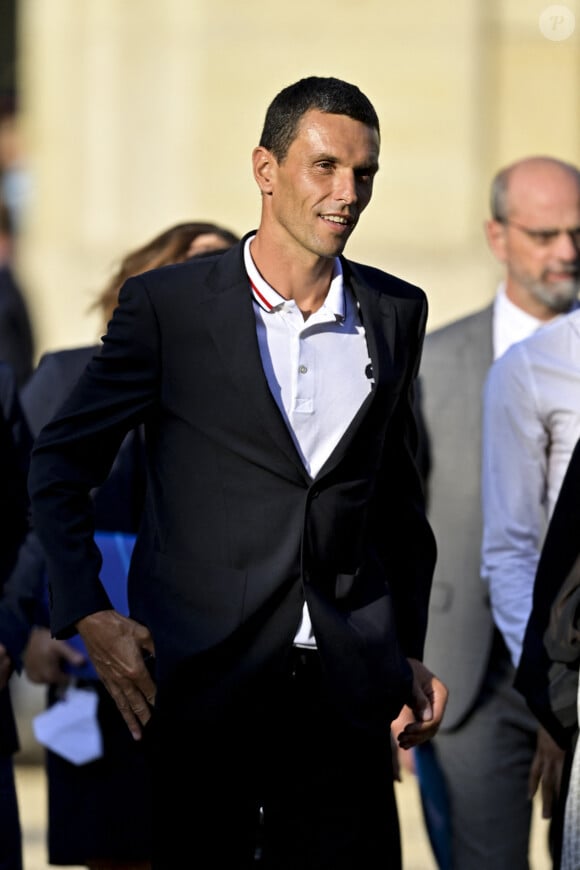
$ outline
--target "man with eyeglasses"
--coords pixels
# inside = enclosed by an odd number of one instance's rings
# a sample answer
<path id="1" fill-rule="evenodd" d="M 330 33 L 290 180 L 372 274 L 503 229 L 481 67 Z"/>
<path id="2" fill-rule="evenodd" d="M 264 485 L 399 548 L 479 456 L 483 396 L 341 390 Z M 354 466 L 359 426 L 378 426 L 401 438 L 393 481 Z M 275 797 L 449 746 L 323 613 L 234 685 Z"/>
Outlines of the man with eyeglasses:
<path id="1" fill-rule="evenodd" d="M 546 314 L 566 314 L 517 344 L 493 364 L 487 376 L 483 396 L 482 481 L 483 534 L 481 575 L 488 585 L 493 616 L 509 650 L 514 667 L 519 665 L 527 622 L 531 611 L 535 576 L 545 531 L 553 510 L 571 455 L 580 434 L 580 311 L 576 302 L 580 284 L 580 176 L 576 168 L 544 159 L 532 162 L 528 168 L 547 184 L 544 195 L 535 197 L 530 185 L 522 192 L 530 207 L 526 210 L 512 207 L 496 215 L 496 236 L 511 264 L 512 283 L 521 296 L 527 293 L 533 300 L 535 315 L 546 321 Z M 555 817 L 553 848 L 558 850 L 561 801 L 558 800 L 564 752 L 555 753 L 553 739 L 541 728 L 530 778 L 530 793 L 534 792 L 541 780 L 544 818 Z"/>
<path id="2" fill-rule="evenodd" d="M 425 656 L 436 672 L 444 673 L 450 691 L 445 720 L 433 741 L 413 751 L 427 826 L 440 870 L 523 870 L 527 868 L 532 805 L 529 796 L 537 784 L 536 750 L 538 726 L 521 695 L 513 687 L 514 669 L 502 630 L 505 626 L 500 617 L 495 626 L 487 589 L 480 576 L 482 528 L 481 491 L 482 386 L 491 364 L 515 344 L 575 306 L 579 287 L 580 175 L 578 168 L 549 157 L 529 157 L 499 170 L 491 184 L 491 218 L 484 224 L 488 244 L 505 271 L 492 303 L 479 311 L 427 334 L 420 372 L 421 401 L 418 411 L 426 437 L 422 450 L 430 519 L 438 542 L 438 560 L 431 596 Z M 520 423 L 522 443 L 517 450 L 506 451 L 504 432 L 497 432 L 492 447 L 507 467 L 499 481 L 512 497 L 530 486 L 531 474 L 536 488 L 523 507 L 530 512 L 541 511 L 540 461 L 526 456 L 531 432 L 525 416 L 519 411 L 510 417 L 515 426 Z M 526 598 L 517 593 L 512 605 L 524 630 L 534 573 L 531 567 L 525 572 Z M 506 528 L 509 497 L 494 506 L 494 524 L 501 533 Z M 563 754 L 542 732 L 550 760 L 544 771 L 557 769 Z M 519 397 L 534 402 L 534 393 L 507 399 L 511 409 Z M 531 529 L 529 517 L 523 518 L 525 535 Z M 577 420 L 580 424 L 580 395 L 576 399 Z M 441 812 L 443 798 L 447 798 L 448 814 Z M 551 812 L 546 795 L 545 813 Z M 570 432 L 570 445 L 578 437 Z M 509 578 L 501 588 L 509 590 Z"/>

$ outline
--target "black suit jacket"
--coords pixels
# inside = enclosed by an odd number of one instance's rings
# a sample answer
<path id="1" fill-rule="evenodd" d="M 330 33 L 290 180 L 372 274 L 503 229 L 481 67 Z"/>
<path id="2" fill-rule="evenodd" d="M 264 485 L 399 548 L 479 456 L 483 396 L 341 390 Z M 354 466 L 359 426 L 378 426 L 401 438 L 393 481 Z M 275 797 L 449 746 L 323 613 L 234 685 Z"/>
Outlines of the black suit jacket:
<path id="1" fill-rule="evenodd" d="M 515 686 L 524 696 L 533 713 L 562 748 L 569 748 L 575 738 L 578 727 L 577 709 L 578 677 L 580 658 L 577 645 L 571 644 L 569 650 L 565 650 L 567 637 L 578 632 L 578 613 L 561 637 L 551 636 L 550 616 L 566 586 L 568 597 L 580 586 L 580 496 L 580 440 L 572 453 L 550 521 L 539 560 L 534 583 L 533 603 L 524 638 L 522 653 L 516 674 Z M 558 644 L 563 648 L 558 653 Z"/>
<path id="2" fill-rule="evenodd" d="M 93 492 L 95 511 L 95 522 L 98 529 L 136 533 L 143 510 L 145 483 L 145 461 L 142 434 L 138 428 L 127 435 L 115 460 L 111 472 L 102 486 Z M 87 364 L 100 349 L 100 345 L 89 345 L 52 352 L 43 355 L 35 371 L 20 393 L 20 402 L 33 437 L 37 436 L 41 430 L 56 414 L 83 372 Z"/>
<path id="3" fill-rule="evenodd" d="M 143 440 L 141 430 L 137 429 L 127 433 L 111 471 L 103 485 L 92 491 L 95 524 L 99 530 L 136 533 L 142 515 L 145 485 L 145 461 Z M 36 437 L 44 425 L 52 419 L 69 394 L 90 360 L 100 349 L 100 345 L 78 347 L 45 354 L 20 393 L 20 405 L 32 438 Z M 35 532 L 32 528 L 19 548 L 17 558 L 5 587 L 6 599 L 0 607 L 0 626 L 4 609 L 7 613 L 7 622 L 14 624 L 13 613 L 15 609 L 25 616 L 27 625 L 47 625 L 49 621 L 47 610 L 46 581 L 46 560 L 43 548 Z M 22 666 L 19 648 L 13 645 L 14 661 L 19 670 Z M 23 494 L 27 495 L 25 474 Z"/>
<path id="4" fill-rule="evenodd" d="M 409 697 L 411 675 L 406 656 L 422 657 L 435 545 L 425 514 L 419 477 L 412 457 L 416 446 L 411 401 L 428 312 L 423 291 L 376 269 L 343 260 L 344 275 L 360 306 L 376 384 L 317 478 L 309 478 L 270 390 L 262 367 L 242 243 L 222 254 L 148 272 L 126 282 L 100 354 L 92 360 L 56 419 L 42 430 L 33 452 L 30 482 L 35 527 L 49 557 L 53 631 L 65 638 L 81 616 L 111 606 L 98 579 L 99 555 L 92 541 L 93 524 L 88 493 L 105 478 L 125 432 L 141 422 L 145 425 L 148 472 L 146 505 L 129 575 L 131 616 L 149 626 L 156 645 L 157 706 L 170 702 L 172 687 L 188 676 L 190 707 L 185 711 L 184 691 L 178 690 L 182 714 L 244 701 L 252 687 L 262 692 L 285 664 L 306 598 L 328 683 L 344 712 L 364 726 L 384 728 Z"/>

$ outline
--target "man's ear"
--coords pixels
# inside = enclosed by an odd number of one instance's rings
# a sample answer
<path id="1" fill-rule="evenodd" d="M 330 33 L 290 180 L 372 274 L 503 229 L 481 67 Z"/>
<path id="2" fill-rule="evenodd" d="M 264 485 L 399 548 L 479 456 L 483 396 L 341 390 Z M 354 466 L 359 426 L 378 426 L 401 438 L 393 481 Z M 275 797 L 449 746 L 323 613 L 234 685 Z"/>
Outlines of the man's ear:
<path id="1" fill-rule="evenodd" d="M 271 152 L 262 146 L 257 146 L 252 153 L 252 159 L 254 176 L 262 194 L 267 195 L 271 195 L 273 191 L 273 183 L 277 166 L 277 162 Z"/>
<path id="2" fill-rule="evenodd" d="M 490 219 L 484 222 L 484 229 L 488 244 L 492 252 L 501 263 L 505 263 L 507 259 L 505 231 L 505 225 L 498 220 Z"/>

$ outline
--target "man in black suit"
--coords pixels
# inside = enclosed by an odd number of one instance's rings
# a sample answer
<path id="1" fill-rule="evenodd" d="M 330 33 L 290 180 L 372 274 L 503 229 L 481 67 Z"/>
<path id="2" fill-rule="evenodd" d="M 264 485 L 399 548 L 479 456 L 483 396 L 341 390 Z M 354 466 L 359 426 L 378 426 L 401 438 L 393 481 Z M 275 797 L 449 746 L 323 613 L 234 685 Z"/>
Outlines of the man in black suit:
<path id="1" fill-rule="evenodd" d="M 428 313 L 424 291 L 381 271 L 345 260 L 341 252 L 370 199 L 379 156 L 379 123 L 373 106 L 357 87 L 337 79 L 310 77 L 283 89 L 269 106 L 259 145 L 253 150 L 253 171 L 263 202 L 259 227 L 225 253 L 153 271 L 127 281 L 102 346 L 54 420 L 40 434 L 33 454 L 30 479 L 34 524 L 49 557 L 52 633 L 61 638 L 79 632 L 99 673 L 136 739 L 144 735 L 155 777 L 154 869 L 191 866 L 244 868 L 253 862 L 259 809 L 263 808 L 262 859 L 266 867 L 345 870 L 400 867 L 399 829 L 394 794 L 389 725 L 407 703 L 417 717 L 398 738 L 406 749 L 431 737 L 438 730 L 448 690 L 421 662 L 435 549 L 413 456 L 416 441 L 411 401 Z M 148 463 L 147 502 L 129 573 L 130 619 L 114 612 L 101 584 L 89 494 L 105 477 L 127 429 L 145 425 Z M 175 789 L 176 775 L 187 790 Z"/>

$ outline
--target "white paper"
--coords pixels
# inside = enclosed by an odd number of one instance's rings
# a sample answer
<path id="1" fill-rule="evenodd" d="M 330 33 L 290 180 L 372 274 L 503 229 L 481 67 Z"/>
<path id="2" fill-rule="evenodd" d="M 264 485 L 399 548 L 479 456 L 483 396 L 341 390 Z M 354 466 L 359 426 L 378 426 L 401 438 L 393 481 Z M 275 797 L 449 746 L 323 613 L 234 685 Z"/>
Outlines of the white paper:
<path id="1" fill-rule="evenodd" d="M 66 690 L 63 699 L 35 717 L 32 722 L 34 734 L 39 743 L 76 765 L 82 765 L 102 757 L 103 753 L 103 741 L 97 717 L 98 695 L 91 689 L 71 687 Z"/>

